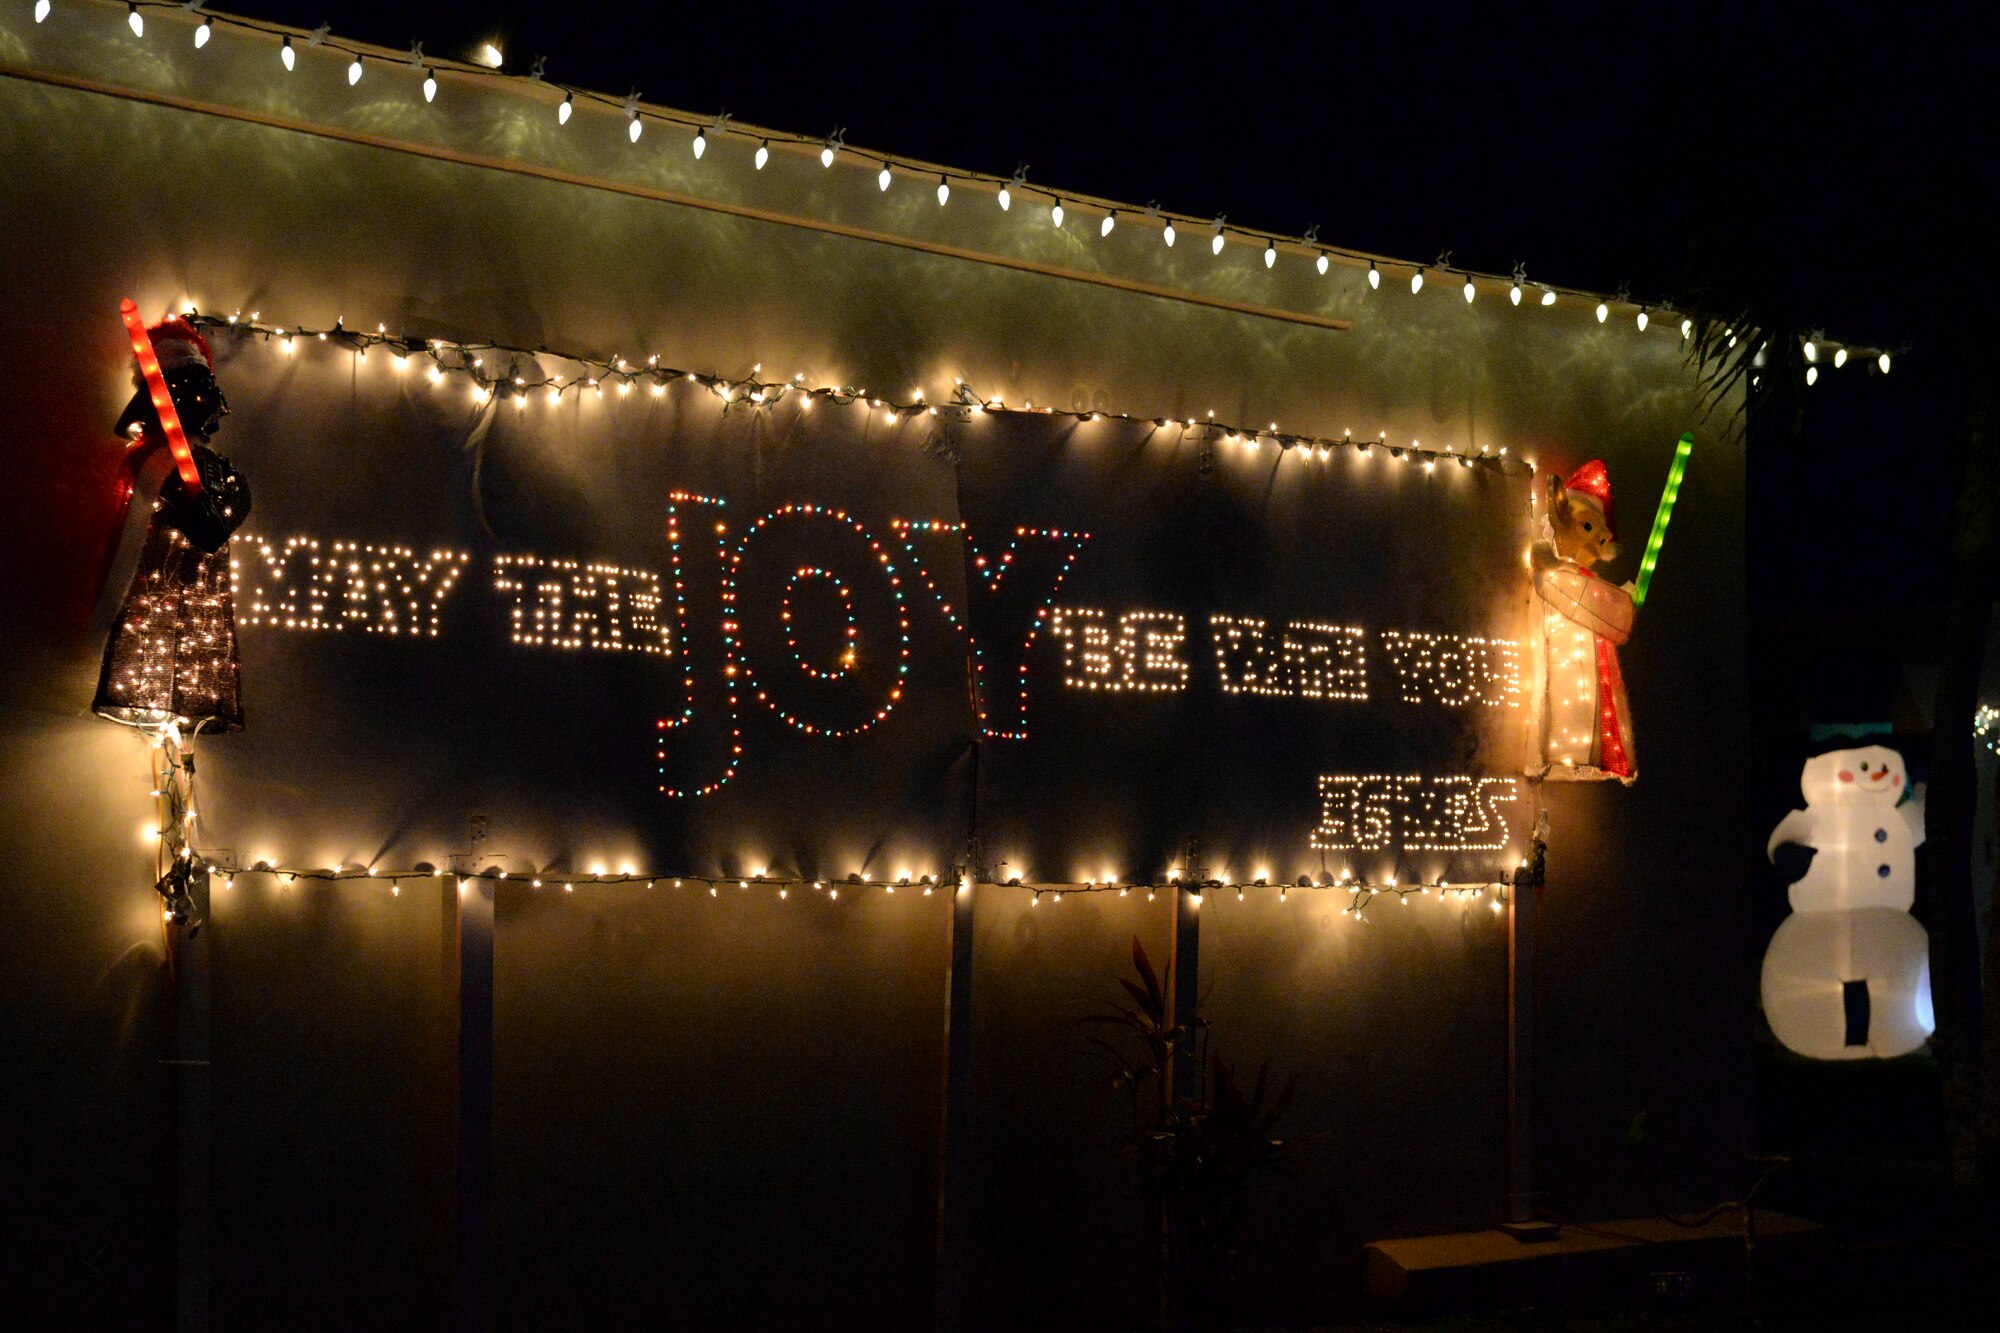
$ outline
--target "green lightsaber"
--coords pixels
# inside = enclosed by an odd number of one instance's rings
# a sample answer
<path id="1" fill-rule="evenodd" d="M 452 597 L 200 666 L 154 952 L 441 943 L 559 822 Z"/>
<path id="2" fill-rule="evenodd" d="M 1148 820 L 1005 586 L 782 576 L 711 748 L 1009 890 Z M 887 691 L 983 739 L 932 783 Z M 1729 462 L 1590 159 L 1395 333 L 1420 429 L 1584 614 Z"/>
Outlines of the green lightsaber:
<path id="1" fill-rule="evenodd" d="M 1692 450 L 1693 438 L 1691 433 L 1685 433 L 1680 438 L 1640 564 L 1632 599 L 1635 608 L 1644 603 Z"/>

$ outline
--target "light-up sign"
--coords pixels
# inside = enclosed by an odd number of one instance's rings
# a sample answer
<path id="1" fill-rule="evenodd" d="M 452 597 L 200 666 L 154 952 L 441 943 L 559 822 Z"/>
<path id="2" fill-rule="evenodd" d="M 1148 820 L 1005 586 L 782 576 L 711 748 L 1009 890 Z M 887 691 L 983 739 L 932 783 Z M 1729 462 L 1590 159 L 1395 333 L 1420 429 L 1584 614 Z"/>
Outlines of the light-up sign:
<path id="1" fill-rule="evenodd" d="M 978 859 L 995 878 L 1080 883 L 1115 867 L 1138 882 L 1190 877 L 1413 885 L 1506 880 L 1528 852 L 1539 661 L 1528 470 L 1498 456 L 1433 470 L 1359 448 L 1278 467 L 1276 450 L 1228 449 L 1204 472 L 1181 430 L 993 411 L 957 423 L 952 457 L 906 448 L 910 426 L 859 403 L 755 412 L 675 393 L 584 399 L 549 413 L 434 394 L 422 376 L 323 375 L 316 361 L 276 355 L 234 362 L 232 386 L 264 493 L 259 519 L 231 553 L 251 709 L 315 718 L 321 740 L 306 748 L 254 726 L 240 739 L 227 780 L 257 785 L 235 843 L 293 845 L 319 820 L 449 827 L 446 807 L 471 804 L 537 868 L 608 845 L 610 863 L 833 880 Z M 364 754 L 373 804 L 354 798 Z M 359 813 L 323 812 L 308 790 Z M 475 422 L 477 459 L 456 436 Z"/>

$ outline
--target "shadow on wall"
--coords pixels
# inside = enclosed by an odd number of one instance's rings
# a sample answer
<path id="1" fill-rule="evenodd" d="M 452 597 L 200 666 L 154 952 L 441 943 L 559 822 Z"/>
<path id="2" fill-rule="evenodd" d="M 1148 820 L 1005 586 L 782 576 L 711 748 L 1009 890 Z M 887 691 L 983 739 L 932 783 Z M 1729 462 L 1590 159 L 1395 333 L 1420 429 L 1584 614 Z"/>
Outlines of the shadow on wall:
<path id="1" fill-rule="evenodd" d="M 0 758 L 11 779 L 8 816 L 0 826 L 0 860 L 11 867 L 9 926 L 0 942 L 0 1006 L 9 1015 L 0 1044 L 9 1123 L 0 1147 L 0 1279 L 12 1317 L 47 1318 L 49 1326 L 147 1328 L 169 1321 L 173 1255 L 174 1074 L 163 1061 L 173 1055 L 172 982 L 165 958 L 158 901 L 151 893 L 151 852 L 140 836 L 150 784 L 144 747 L 136 736 L 95 719 L 26 708 L 9 701 Z M 77 714 L 89 696 L 90 667 L 79 661 L 72 670 L 30 669 L 6 674 L 12 687 L 29 692 L 76 690 Z M 125 837 L 92 840 L 57 859 L 49 849 L 65 846 L 63 829 L 118 829 Z M 92 783 L 43 781 L 74 766 L 98 776 Z"/>

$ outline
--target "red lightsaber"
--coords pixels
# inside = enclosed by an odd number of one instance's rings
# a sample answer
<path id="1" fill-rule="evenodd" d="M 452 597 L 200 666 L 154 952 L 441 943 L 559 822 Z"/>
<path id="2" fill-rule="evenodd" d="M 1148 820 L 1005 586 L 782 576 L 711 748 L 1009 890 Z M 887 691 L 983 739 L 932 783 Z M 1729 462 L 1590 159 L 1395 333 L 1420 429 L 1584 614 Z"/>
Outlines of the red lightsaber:
<path id="1" fill-rule="evenodd" d="M 200 474 L 184 432 L 149 335 L 135 303 L 130 298 L 121 300 L 120 313 L 131 339 L 133 350 L 149 389 L 154 407 L 180 475 L 191 495 L 201 491 Z"/>

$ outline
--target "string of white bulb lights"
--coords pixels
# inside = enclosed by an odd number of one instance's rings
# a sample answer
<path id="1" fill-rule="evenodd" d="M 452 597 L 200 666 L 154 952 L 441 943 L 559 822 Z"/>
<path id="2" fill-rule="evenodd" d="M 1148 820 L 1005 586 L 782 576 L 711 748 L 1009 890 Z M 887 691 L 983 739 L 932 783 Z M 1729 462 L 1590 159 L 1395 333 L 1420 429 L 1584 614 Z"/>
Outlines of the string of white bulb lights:
<path id="1" fill-rule="evenodd" d="M 1251 891 L 1264 892 L 1285 903 L 1292 893 L 1325 891 L 1349 895 L 1344 913 L 1358 914 L 1377 898 L 1409 899 L 1431 897 L 1450 905 L 1485 899 L 1498 912 L 1509 898 L 1511 880 L 1403 882 L 1393 878 L 1375 883 L 1344 875 L 1236 882 L 1218 879 L 1184 883 L 1173 873 L 1160 880 L 1063 882 L 977 879 L 962 875 L 879 878 L 853 874 L 837 879 L 813 879 L 760 872 L 748 875 L 708 875 L 637 870 L 574 872 L 551 870 L 514 873 L 494 867 L 477 870 L 451 870 L 422 864 L 404 869 L 310 867 L 260 861 L 245 867 L 195 856 L 195 868 L 217 877 L 224 892 L 234 888 L 238 876 L 266 876 L 286 888 L 299 881 L 382 885 L 398 896 L 403 880 L 454 880 L 460 892 L 477 882 L 526 884 L 530 889 L 573 893 L 576 889 L 642 885 L 648 889 L 695 890 L 715 899 L 726 896 L 724 891 L 763 891 L 784 902 L 799 889 L 825 895 L 831 901 L 869 891 L 892 897 L 900 890 L 927 897 L 942 889 L 966 890 L 976 886 L 1021 889 L 1031 893 L 1031 906 L 1086 894 L 1142 895 L 1151 902 L 1161 893 L 1189 889 L 1197 906 L 1214 894 L 1232 894 L 1242 902 Z"/>
<path id="2" fill-rule="evenodd" d="M 766 378 L 760 362 L 742 377 L 676 367 L 653 355 L 641 360 L 513 346 L 497 342 L 406 337 L 378 324 L 374 332 L 347 327 L 342 320 L 327 328 L 265 322 L 257 310 L 224 316 L 203 312 L 191 301 L 183 303 L 184 318 L 208 334 L 260 339 L 287 355 L 323 344 L 349 351 L 365 363 L 374 350 L 399 374 L 419 365 L 434 388 L 454 379 L 464 382 L 477 405 L 508 402 L 521 411 L 538 402 L 555 406 L 568 396 L 659 397 L 688 386 L 713 395 L 725 408 L 772 411 L 785 403 L 810 412 L 815 403 L 863 408 L 892 423 L 936 419 L 970 421 L 985 415 L 1011 414 L 1063 418 L 1079 423 L 1114 421 L 1174 430 L 1199 441 L 1254 450 L 1267 445 L 1302 458 L 1328 458 L 1337 447 L 1366 455 L 1375 450 L 1433 473 L 1441 462 L 1493 468 L 1509 474 L 1534 473 L 1533 460 L 1510 456 L 1507 447 L 1459 450 L 1415 440 L 1391 442 L 1385 430 L 1357 437 L 1350 429 L 1337 438 L 1282 430 L 1275 421 L 1261 426 L 1223 422 L 1213 412 L 1185 418 L 1100 409 L 1063 409 L 982 395 L 960 378 L 936 402 L 920 387 L 885 397 L 854 385 L 809 384 L 803 371 L 789 378 Z M 550 373 L 541 363 L 558 360 L 574 368 L 569 374 Z"/>
<path id="3" fill-rule="evenodd" d="M 1081 894 L 1143 895 L 1151 902 L 1159 893 L 1187 890 L 1196 907 L 1216 893 L 1232 893 L 1241 902 L 1251 889 L 1274 895 L 1282 905 L 1293 892 L 1324 891 L 1348 895 L 1342 913 L 1358 917 L 1378 897 L 1405 904 L 1413 897 L 1460 905 L 1484 899 L 1497 914 L 1509 899 L 1514 871 L 1503 871 L 1488 881 L 1404 881 L 1394 875 L 1378 882 L 1355 877 L 1351 870 L 1275 881 L 1262 871 L 1247 882 L 1218 877 L 1186 882 L 1176 867 L 1157 880 L 1107 878 L 1070 883 L 999 878 L 954 867 L 941 875 L 902 873 L 889 878 L 854 872 L 837 879 L 774 874 L 766 868 L 746 875 L 667 873 L 625 865 L 576 871 L 554 868 L 517 872 L 497 867 L 449 869 L 422 862 L 399 870 L 367 866 L 309 866 L 261 858 L 246 865 L 198 850 L 192 738 L 171 721 L 147 728 L 152 753 L 158 824 L 152 830 L 161 874 L 156 884 L 165 922 L 199 926 L 201 922 L 189 880 L 203 874 L 222 892 L 233 890 L 239 877 L 263 877 L 283 889 L 300 882 L 386 887 L 391 897 L 400 896 L 404 881 L 453 880 L 461 893 L 477 882 L 526 884 L 529 890 L 573 894 L 577 889 L 643 885 L 649 890 L 704 891 L 710 899 L 757 891 L 784 903 L 796 892 L 818 894 L 833 902 L 871 892 L 888 898 L 902 891 L 928 897 L 942 889 L 965 891 L 979 884 L 1029 891 L 1031 907 Z"/>
<path id="4" fill-rule="evenodd" d="M 1974 734 L 1989 750 L 2000 754 L 2000 709 L 1991 704 L 1980 704 L 1977 709 L 1974 721 Z"/>
<path id="5" fill-rule="evenodd" d="M 871 171 L 880 192 L 887 193 L 902 179 L 933 190 L 940 209 L 950 206 L 954 184 L 991 192 L 1001 210 L 1010 212 L 1017 199 L 1040 204 L 1047 224 L 1061 229 L 1073 221 L 1108 240 L 1122 224 L 1156 228 L 1164 245 L 1172 248 L 1181 234 L 1205 237 L 1211 253 L 1219 257 L 1230 245 L 1256 247 L 1267 270 L 1285 256 L 1302 259 L 1326 277 L 1337 259 L 1345 266 L 1365 266 L 1369 291 L 1380 289 L 1385 271 L 1406 281 L 1412 294 L 1454 285 L 1469 304 L 1484 290 L 1503 291 L 1511 304 L 1550 307 L 1569 301 L 1593 310 L 1602 325 L 1616 312 L 1643 333 L 1654 327 L 1690 336 L 1694 321 L 1667 301 L 1634 302 L 1625 291 L 1609 294 L 1529 279 L 1520 265 L 1509 274 L 1486 273 L 1453 264 L 1448 250 L 1429 263 L 1373 255 L 1320 241 L 1317 227 L 1295 236 L 1229 223 L 1226 213 L 1208 219 L 1164 210 L 1155 203 L 1138 206 L 1027 182 L 1025 165 L 1008 177 L 940 166 L 846 143 L 844 127 L 816 136 L 740 124 L 725 112 L 706 116 L 642 102 L 637 90 L 621 97 L 559 82 L 546 76 L 540 59 L 525 73 L 505 72 L 501 55 L 489 46 L 490 64 L 439 59 L 425 55 L 420 42 L 402 53 L 336 38 L 325 24 L 311 32 L 208 10 L 197 0 L 127 0 L 124 20 L 135 40 L 147 40 L 146 14 L 156 10 L 188 29 L 194 49 L 205 49 L 218 26 L 276 41 L 275 63 L 285 77 L 297 73 L 302 49 L 310 59 L 343 62 L 346 84 L 357 87 L 371 68 L 411 80 L 414 94 L 428 104 L 439 97 L 441 71 L 455 79 L 497 81 L 530 96 L 548 97 L 557 124 L 568 126 L 579 104 L 615 114 L 635 148 L 652 124 L 688 133 L 687 149 L 698 162 L 722 140 L 755 147 L 749 159 L 756 172 L 766 169 L 774 146 L 814 154 L 826 170 L 839 164 Z M 1857 357 L 1886 374 L 1893 359 L 1886 349 L 1833 342 L 1817 331 L 1802 337 L 1807 383 L 1817 382 L 1822 364 L 1838 369 Z M 39 26 L 55 11 L 55 0 L 36 0 L 33 17 Z"/>

